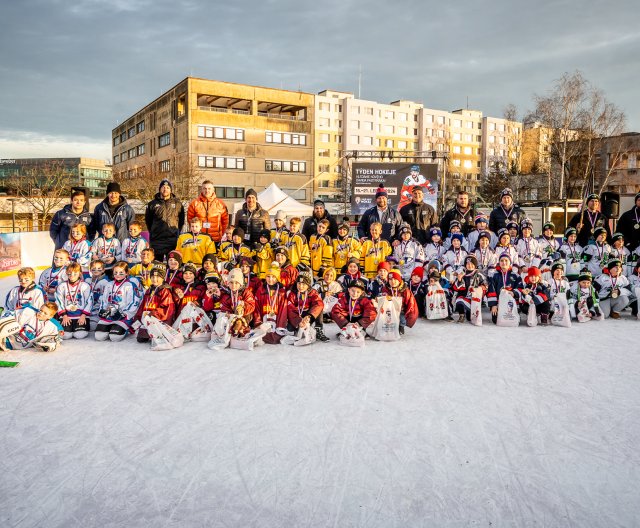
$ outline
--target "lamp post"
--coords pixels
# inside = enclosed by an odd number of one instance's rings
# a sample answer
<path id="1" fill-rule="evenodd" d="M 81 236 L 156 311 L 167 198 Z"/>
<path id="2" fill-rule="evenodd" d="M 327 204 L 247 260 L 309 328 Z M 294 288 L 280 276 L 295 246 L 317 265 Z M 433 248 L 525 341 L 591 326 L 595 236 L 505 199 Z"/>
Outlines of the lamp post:
<path id="1" fill-rule="evenodd" d="M 7 200 L 11 202 L 12 214 L 12 232 L 15 232 L 15 202 L 20 200 L 17 198 L 8 198 Z"/>

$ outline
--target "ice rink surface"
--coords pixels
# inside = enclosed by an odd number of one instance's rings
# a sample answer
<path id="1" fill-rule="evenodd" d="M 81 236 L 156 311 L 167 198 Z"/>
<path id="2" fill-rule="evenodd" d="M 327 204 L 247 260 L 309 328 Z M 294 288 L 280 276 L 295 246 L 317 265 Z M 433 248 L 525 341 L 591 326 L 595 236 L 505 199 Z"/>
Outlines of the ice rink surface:
<path id="1" fill-rule="evenodd" d="M 0 370 L 0 436 L 3 452 L 0 475 L 0 527 L 384 527 L 640 527 L 640 322 L 630 319 L 627 311 L 623 320 L 575 324 L 571 327 L 497 329 L 490 323 L 479 329 L 467 324 L 421 321 L 398 343 L 367 342 L 365 349 L 340 347 L 335 340 L 335 325 L 326 326 L 333 342 L 302 348 L 265 345 L 252 352 L 229 350 L 211 352 L 198 342 L 170 352 L 153 352 L 130 337 L 121 344 L 99 344 L 92 340 L 68 342 L 52 354 L 27 352 L 3 354 L 3 358 L 22 361 L 18 368 Z"/>

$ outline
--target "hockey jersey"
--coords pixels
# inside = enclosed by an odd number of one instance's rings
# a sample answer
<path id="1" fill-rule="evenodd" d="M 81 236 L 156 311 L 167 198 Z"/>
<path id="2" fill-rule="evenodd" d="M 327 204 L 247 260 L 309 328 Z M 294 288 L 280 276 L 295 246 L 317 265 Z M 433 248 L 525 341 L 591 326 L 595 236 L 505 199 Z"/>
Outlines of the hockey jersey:
<path id="1" fill-rule="evenodd" d="M 67 280 L 58 285 L 55 297 L 58 308 L 58 316 L 61 317 L 65 315 L 73 319 L 77 319 L 83 315 L 90 317 L 92 312 L 93 297 L 90 285 L 82 280 L 79 280 L 72 284 Z"/>
<path id="2" fill-rule="evenodd" d="M 58 284 L 67 280 L 68 279 L 65 267 L 54 268 L 50 267 L 43 271 L 38 281 L 45 294 L 47 301 L 51 302 L 55 302 L 55 294 Z"/>
<path id="3" fill-rule="evenodd" d="M 209 235 L 204 233 L 194 234 L 190 232 L 180 235 L 176 244 L 176 250 L 180 251 L 184 263 L 191 262 L 197 266 L 201 266 L 204 255 L 211 253 L 216 253 L 215 243 Z"/>
<path id="4" fill-rule="evenodd" d="M 140 300 L 136 286 L 131 278 L 127 278 L 122 281 L 111 281 L 105 286 L 100 303 L 100 322 L 103 324 L 117 324 L 125 328 L 130 328 L 138 308 Z"/>
<path id="5" fill-rule="evenodd" d="M 34 282 L 25 288 L 21 286 L 17 286 L 11 289 L 7 295 L 5 302 L 5 309 L 12 312 L 30 306 L 37 310 L 45 303 L 45 293 L 43 289 Z"/>
<path id="6" fill-rule="evenodd" d="M 18 333 L 7 338 L 4 345 L 9 349 L 23 349 L 34 347 L 47 351 L 51 351 L 55 349 L 61 341 L 63 330 L 59 322 L 54 319 L 50 319 L 46 321 L 39 320 L 37 316 L 38 310 L 30 306 L 16 313 L 16 316 L 20 329 Z"/>
<path id="7" fill-rule="evenodd" d="M 116 262 L 120 260 L 121 256 L 121 244 L 119 240 L 114 237 L 108 240 L 106 240 L 102 235 L 93 242 L 91 248 L 92 258 L 93 260 L 98 259 L 105 262 L 105 269 L 112 269 Z M 115 259 L 111 263 L 107 263 L 107 259 L 111 258 Z"/>
<path id="8" fill-rule="evenodd" d="M 142 251 L 148 247 L 146 240 L 141 237 L 132 238 L 130 237 L 123 240 L 121 251 L 121 259 L 129 264 L 130 266 L 141 262 L 142 255 Z"/>
<path id="9" fill-rule="evenodd" d="M 393 259 L 396 261 L 404 281 L 408 281 L 414 268 L 418 266 L 422 266 L 426 259 L 424 248 L 418 241 L 413 238 L 407 241 L 400 241 L 400 243 L 393 248 Z"/>
<path id="10" fill-rule="evenodd" d="M 68 240 L 64 243 L 63 247 L 69 254 L 71 262 L 77 262 L 81 267 L 83 272 L 87 272 L 89 269 L 92 256 L 92 245 L 83 237 L 80 241 Z"/>

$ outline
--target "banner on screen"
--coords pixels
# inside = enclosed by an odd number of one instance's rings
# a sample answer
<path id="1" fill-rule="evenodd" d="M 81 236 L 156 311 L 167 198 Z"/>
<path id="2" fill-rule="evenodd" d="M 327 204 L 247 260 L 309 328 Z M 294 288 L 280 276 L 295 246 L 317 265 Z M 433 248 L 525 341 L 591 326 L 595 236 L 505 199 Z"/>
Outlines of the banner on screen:
<path id="1" fill-rule="evenodd" d="M 398 209 L 411 201 L 412 197 L 411 193 L 414 186 L 418 185 L 424 188 L 424 201 L 436 208 L 438 192 L 437 171 L 437 164 L 433 163 L 353 163 L 352 168 L 351 195 L 351 214 L 359 215 L 375 205 L 375 195 L 380 183 L 384 183 L 388 196 L 389 205 Z"/>

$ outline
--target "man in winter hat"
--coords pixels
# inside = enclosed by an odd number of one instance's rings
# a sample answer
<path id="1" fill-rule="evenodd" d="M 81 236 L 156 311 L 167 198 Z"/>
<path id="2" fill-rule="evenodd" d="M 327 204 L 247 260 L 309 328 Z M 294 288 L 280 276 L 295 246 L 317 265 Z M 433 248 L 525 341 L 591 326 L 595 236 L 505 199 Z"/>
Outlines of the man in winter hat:
<path id="1" fill-rule="evenodd" d="M 182 203 L 173 193 L 173 187 L 169 180 L 165 179 L 160 182 L 159 191 L 153 200 L 147 205 L 145 213 L 145 221 L 149 232 L 150 246 L 154 249 L 156 260 L 163 261 L 170 251 L 176 247 L 178 237 L 184 225 L 185 219 L 185 212 Z"/>
<path id="2" fill-rule="evenodd" d="M 376 206 L 369 209 L 363 214 L 357 228 L 358 232 L 358 236 L 362 239 L 369 236 L 370 232 L 370 228 L 373 223 L 380 222 L 382 225 L 382 231 L 381 238 L 396 246 L 399 242 L 399 229 L 403 219 L 396 209 L 389 206 L 388 201 L 388 193 L 382 182 L 376 191 Z"/>

